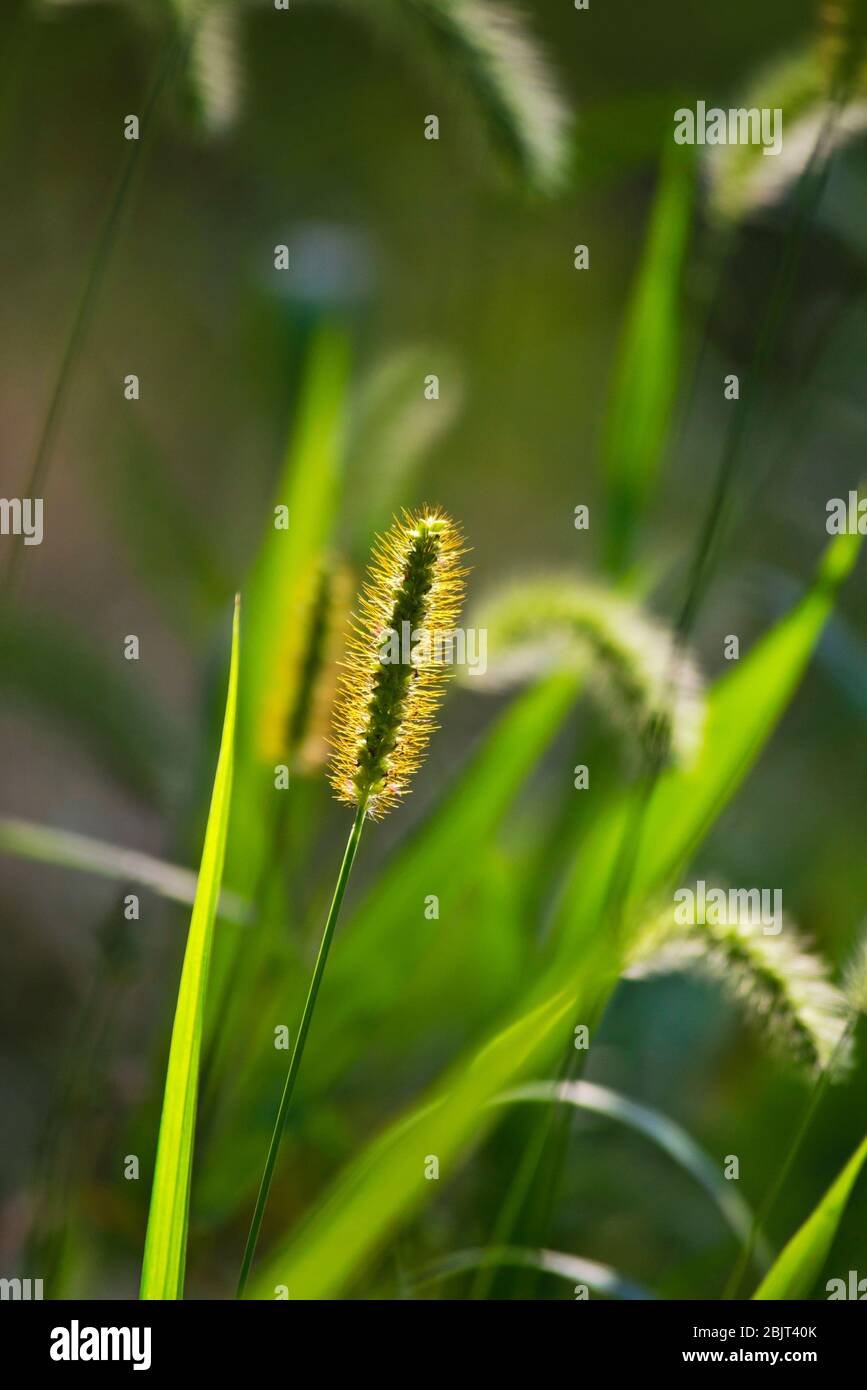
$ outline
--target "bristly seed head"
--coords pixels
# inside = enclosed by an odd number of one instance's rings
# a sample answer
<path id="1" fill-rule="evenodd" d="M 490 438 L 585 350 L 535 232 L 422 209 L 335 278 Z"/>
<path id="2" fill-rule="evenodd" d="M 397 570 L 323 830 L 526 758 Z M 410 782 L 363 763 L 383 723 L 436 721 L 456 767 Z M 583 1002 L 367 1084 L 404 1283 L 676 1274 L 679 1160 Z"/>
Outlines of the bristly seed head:
<path id="1" fill-rule="evenodd" d="M 406 512 L 374 545 L 372 561 L 353 621 L 335 707 L 331 781 L 338 798 L 356 805 L 364 801 L 371 816 L 383 815 L 408 789 L 409 780 L 422 761 L 450 668 L 438 641 L 454 630 L 463 597 L 465 570 L 458 564 L 465 550 L 458 526 L 441 510 L 426 508 L 415 514 Z M 415 649 L 412 660 L 383 660 L 383 645 L 392 633 L 400 645 L 405 634 L 421 633 L 426 637 Z"/>

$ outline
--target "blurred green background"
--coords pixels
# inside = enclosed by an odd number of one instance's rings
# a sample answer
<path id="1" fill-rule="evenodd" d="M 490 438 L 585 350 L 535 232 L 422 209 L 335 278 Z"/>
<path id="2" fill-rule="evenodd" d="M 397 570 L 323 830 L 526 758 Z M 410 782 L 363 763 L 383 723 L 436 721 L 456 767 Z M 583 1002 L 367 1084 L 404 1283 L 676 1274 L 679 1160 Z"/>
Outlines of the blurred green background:
<path id="1" fill-rule="evenodd" d="M 63 828 L 186 865 L 196 865 L 223 698 L 230 598 L 254 566 L 320 325 L 337 322 L 350 340 L 347 479 L 334 541 L 356 570 L 364 558 L 391 448 L 402 472 L 388 505 L 438 502 L 463 523 L 472 549 L 471 600 L 513 576 L 557 567 L 613 584 L 606 548 L 615 501 L 603 462 L 617 364 L 676 108 L 702 99 L 727 106 L 772 61 L 814 42 L 818 7 L 809 0 L 705 5 L 594 0 L 588 13 L 546 0 L 525 7 L 527 22 L 575 119 L 564 186 L 549 198 L 524 188 L 463 75 L 410 20 L 392 33 L 365 12 L 402 6 L 311 4 L 278 16 L 266 5 L 240 6 L 198 76 L 183 58 L 162 92 L 73 367 L 45 479 L 45 543 L 24 551 L 15 591 L 6 589 L 0 635 L 0 814 Z M 0 1270 L 19 1269 L 36 1223 L 57 1289 L 95 1297 L 136 1295 L 155 1116 L 187 912 L 143 891 L 141 921 L 124 924 L 119 883 L 3 855 L 0 906 L 4 934 Z M 74 315 L 125 157 L 123 117 L 143 111 L 176 22 L 168 4 L 6 4 L 0 17 L 0 309 L 2 492 L 22 496 Z M 804 239 L 739 458 L 734 507 L 690 640 L 709 681 L 723 670 L 723 637 L 737 633 L 743 651 L 801 594 L 825 542 L 825 501 L 856 486 L 863 470 L 867 278 L 867 141 L 856 136 L 835 154 Z M 865 899 L 867 644 L 863 563 L 841 599 L 802 688 L 747 783 L 703 845 L 695 871 L 743 885 L 781 886 L 786 909 L 835 965 L 847 957 L 863 920 Z M 675 293 L 677 335 L 667 346 L 676 402 L 626 579 L 664 619 L 676 620 L 731 420 L 721 381 L 731 371 L 745 381 L 796 214 L 793 184 L 719 229 L 711 170 L 701 164 Z M 739 1154 L 743 1195 L 756 1204 L 772 1179 L 806 1098 L 804 1078 L 772 1056 L 717 989 L 676 978 L 621 985 L 592 1051 L 587 1073 L 681 1122 L 715 1160 Z M 550 1243 L 608 1263 L 668 1297 L 715 1297 L 735 1252 L 716 1211 L 678 1168 L 628 1131 L 579 1117 L 570 1137 Z M 383 1036 L 369 1054 L 363 1037 L 320 1108 L 300 1113 L 304 1149 L 287 1163 L 271 1222 L 281 1230 L 381 1120 L 398 1113 L 508 996 L 508 942 L 473 982 L 477 1015 L 455 1011 L 422 1039 Z M 262 1156 L 280 1068 L 260 1052 L 259 1091 L 243 1135 L 218 1125 L 195 1176 L 190 1295 L 224 1295 L 239 1257 L 251 1182 Z M 519 1115 L 503 1124 L 399 1240 L 361 1292 L 399 1297 L 401 1270 L 424 1255 L 485 1243 L 524 1141 Z M 603 782 L 630 775 L 606 712 L 581 701 L 492 845 L 484 942 L 492 940 L 515 866 L 533 862 L 541 830 L 556 824 L 578 749 L 592 749 Z M 455 690 L 413 798 L 369 839 L 352 888 L 356 899 L 426 814 L 505 701 Z M 802 1218 L 865 1130 L 867 1075 L 831 1091 L 771 1226 L 779 1240 Z M 294 852 L 293 902 L 309 949 L 346 830 L 346 816 L 326 799 L 319 771 L 311 791 L 318 833 Z M 867 1188 L 860 1186 L 829 1273 L 867 1272 Z M 539 881 L 510 933 L 541 935 L 553 884 Z M 366 414 L 378 385 L 397 399 L 391 436 Z M 123 638 L 134 632 L 142 644 L 139 664 L 123 661 Z M 124 1154 L 142 1155 L 142 1180 L 123 1180 Z M 289 244 L 293 270 L 273 270 L 275 244 Z M 590 246 L 590 272 L 573 269 L 575 244 Z M 423 401 L 426 374 L 440 376 L 440 401 Z M 124 400 L 126 374 L 140 376 L 141 400 Z M 590 531 L 573 528 L 577 504 L 591 506 Z M 427 114 L 440 116 L 440 140 L 422 138 Z M 571 1296 L 543 1280 L 536 1297 Z M 480 909 L 469 895 L 466 931 Z"/>

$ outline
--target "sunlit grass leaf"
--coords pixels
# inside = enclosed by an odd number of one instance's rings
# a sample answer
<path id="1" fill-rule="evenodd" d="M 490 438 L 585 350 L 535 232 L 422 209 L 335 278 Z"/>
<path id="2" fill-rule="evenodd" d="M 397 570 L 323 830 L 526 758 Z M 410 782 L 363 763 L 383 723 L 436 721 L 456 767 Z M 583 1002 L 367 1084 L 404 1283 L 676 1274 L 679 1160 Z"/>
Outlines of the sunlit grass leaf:
<path id="1" fill-rule="evenodd" d="M 577 901 L 568 903 L 570 920 L 552 964 L 486 1044 L 458 1059 L 426 1096 L 343 1171 L 298 1233 L 277 1247 L 253 1290 L 254 1296 L 272 1297 L 276 1284 L 285 1284 L 294 1298 L 325 1298 L 348 1286 L 392 1232 L 430 1197 L 432 1184 L 423 1176 L 425 1155 L 437 1154 L 442 1178 L 452 1177 L 464 1151 L 494 1123 L 490 1100 L 550 1062 L 574 1021 L 592 1018 L 607 1000 L 622 972 L 624 960 L 613 932 L 600 930 L 607 878 L 618 846 L 607 843 L 612 831 L 610 815 L 603 840 L 590 837 L 595 858 L 581 855 L 582 876 L 571 884 Z M 715 689 L 700 762 L 703 781 L 695 783 L 695 773 L 672 769 L 660 779 L 660 799 L 650 804 L 647 820 L 655 832 L 641 850 L 632 890 L 642 903 L 693 850 L 742 781 L 774 727 L 801 676 L 837 591 L 857 556 L 858 537 L 837 537 L 825 553 L 816 582 L 800 604 Z M 633 822 L 624 809 L 614 816 L 617 831 Z"/>
<path id="2" fill-rule="evenodd" d="M 197 880 L 194 872 L 138 851 L 118 846 L 78 833 L 14 818 L 1 818 L 0 823 L 0 852 L 39 863 L 69 868 L 126 884 L 134 884 L 151 890 L 166 899 L 186 905 L 194 904 Z M 222 892 L 217 909 L 218 916 L 240 923 L 249 921 L 250 905 L 232 893 Z"/>
<path id="3" fill-rule="evenodd" d="M 784 1248 L 752 1297 L 759 1300 L 783 1300 L 808 1298 L 822 1270 L 853 1187 L 867 1158 L 867 1136 L 855 1151 L 812 1213 Z"/>
<path id="4" fill-rule="evenodd" d="M 333 530 L 343 465 L 344 411 L 350 347 L 343 331 L 326 325 L 314 340 L 284 464 L 265 521 L 262 538 L 246 593 L 245 639 L 239 681 L 238 738 L 234 800 L 239 809 L 237 839 L 234 833 L 226 864 L 226 882 L 246 893 L 257 883 L 268 841 L 267 831 L 276 803 L 269 743 L 274 701 L 291 708 L 294 690 L 302 682 L 308 631 L 313 615 L 319 578 Z"/>
<path id="5" fill-rule="evenodd" d="M 584 1001 L 574 989 L 564 988 L 499 1031 L 475 1057 L 461 1059 L 422 1102 L 375 1141 L 340 1176 L 326 1199 L 288 1247 L 268 1258 L 250 1294 L 254 1297 L 273 1297 L 275 1285 L 285 1283 L 294 1299 L 315 1299 L 329 1296 L 344 1287 L 397 1223 L 430 1198 L 432 1185 L 424 1176 L 425 1155 L 437 1155 L 442 1179 L 452 1175 L 458 1154 L 471 1137 L 493 1123 L 493 1112 L 485 1107 L 490 1099 L 549 1055 L 551 1044 Z"/>
<path id="6" fill-rule="evenodd" d="M 655 1295 L 620 1274 L 609 1266 L 558 1251 L 505 1246 L 455 1251 L 431 1262 L 417 1273 L 410 1281 L 419 1289 L 468 1271 L 493 1267 L 514 1267 L 537 1270 L 561 1278 L 574 1286 L 586 1285 L 587 1289 L 609 1298 L 627 1300 L 653 1300 Z"/>
<path id="7" fill-rule="evenodd" d="M 834 1058 L 835 1073 L 843 1074 L 849 1055 L 840 1045 L 851 1018 L 845 995 L 830 982 L 826 963 L 809 949 L 792 923 L 784 918 L 780 934 L 767 934 L 762 922 L 748 919 L 681 926 L 675 923 L 670 905 L 643 935 L 629 973 L 633 979 L 680 970 L 691 970 L 710 978 L 746 1007 L 781 1053 L 819 1072 Z"/>
<path id="8" fill-rule="evenodd" d="M 695 185 L 695 161 L 669 140 L 660 169 L 659 182 L 645 243 L 620 343 L 613 387 L 605 419 L 602 460 L 608 498 L 606 548 L 609 567 L 620 572 L 632 559 L 636 530 L 653 496 L 676 397 L 680 362 L 680 288 L 690 231 Z"/>
<path id="9" fill-rule="evenodd" d="M 487 632 L 488 652 L 486 673 L 468 673 L 463 680 L 471 690 L 496 689 L 551 669 L 575 669 L 586 673 L 606 712 L 614 711 L 634 734 L 643 739 L 663 735 L 674 761 L 690 762 L 700 744 L 704 712 L 703 683 L 695 661 L 684 651 L 676 648 L 672 633 L 660 622 L 611 589 L 563 575 L 514 582 L 479 606 L 472 619 L 476 627 Z"/>
<path id="10" fill-rule="evenodd" d="M 750 1234 L 752 1218 L 749 1207 L 720 1172 L 719 1165 L 710 1159 L 683 1128 L 657 1110 L 634 1101 L 609 1088 L 585 1081 L 571 1082 L 546 1081 L 524 1085 L 496 1098 L 498 1104 L 529 1102 L 566 1104 L 614 1120 L 647 1137 L 679 1165 L 705 1190 L 735 1234 L 742 1240 Z"/>
<path id="11" fill-rule="evenodd" d="M 232 648 L 224 722 L 196 892 L 178 994 L 168 1062 L 144 1254 L 140 1297 L 147 1300 L 176 1299 L 183 1297 L 191 1177 L 198 1087 L 198 1072 L 213 931 L 221 884 L 230 809 L 239 668 L 239 602 L 236 598 L 232 635 Z"/>
<path id="12" fill-rule="evenodd" d="M 276 789 L 273 739 L 288 710 L 301 725 L 306 721 L 298 701 L 303 692 L 323 570 L 327 564 L 340 499 L 344 465 L 347 386 L 350 363 L 350 341 L 343 327 L 327 323 L 318 328 L 312 342 L 284 461 L 265 520 L 262 537 L 245 594 L 245 636 L 239 676 L 238 729 L 233 798 L 233 834 L 228 846 L 225 876 L 227 885 L 246 899 L 261 897 L 267 886 L 284 799 L 293 795 L 293 788 Z M 205 1093 L 220 1080 L 224 1058 L 237 1043 L 238 1025 L 274 937 L 267 927 L 272 918 L 264 914 L 251 935 L 223 925 L 216 937 L 206 1031 L 210 1049 Z M 316 698 L 315 682 L 306 683 L 308 698 Z M 284 916 L 280 923 L 281 935 L 287 928 Z"/>

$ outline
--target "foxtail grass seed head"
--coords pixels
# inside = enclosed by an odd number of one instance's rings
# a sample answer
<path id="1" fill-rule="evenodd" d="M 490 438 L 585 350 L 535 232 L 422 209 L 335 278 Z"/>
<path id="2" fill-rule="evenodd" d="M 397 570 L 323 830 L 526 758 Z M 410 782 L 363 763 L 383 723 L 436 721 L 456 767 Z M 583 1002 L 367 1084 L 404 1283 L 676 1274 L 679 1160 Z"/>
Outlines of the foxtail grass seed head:
<path id="1" fill-rule="evenodd" d="M 276 640 L 277 658 L 262 715 L 259 733 L 260 754 L 266 762 L 287 761 L 292 771 L 306 776 L 324 764 L 329 754 L 328 734 L 336 691 L 336 670 L 343 653 L 343 634 L 351 605 L 352 579 L 349 569 L 336 557 L 328 556 L 318 572 L 312 570 L 305 593 L 285 611 Z"/>
<path id="2" fill-rule="evenodd" d="M 867 1014 L 867 927 L 865 927 L 845 970 L 843 985 L 845 995 L 850 1008 L 856 1015 Z"/>
<path id="3" fill-rule="evenodd" d="M 674 633 L 638 606 L 613 591 L 566 574 L 524 579 L 506 586 L 481 605 L 472 626 L 486 632 L 490 656 L 483 678 L 467 681 L 474 689 L 495 691 L 556 668 L 586 670 L 592 690 L 600 696 L 607 712 L 617 717 L 647 746 L 661 746 L 669 760 L 687 766 L 693 762 L 702 744 L 705 716 L 704 682 L 696 661 L 678 642 Z"/>
<path id="4" fill-rule="evenodd" d="M 741 907 L 739 890 L 722 891 L 735 911 L 705 915 L 701 921 L 683 924 L 668 905 L 651 918 L 637 941 L 627 973 L 629 978 L 642 979 L 679 971 L 694 972 L 720 984 L 727 994 L 747 1007 L 776 1049 L 817 1073 L 833 1062 L 833 1080 L 845 1075 L 850 1059 L 847 1031 L 851 1015 L 845 994 L 830 982 L 826 961 L 808 946 L 799 930 L 783 915 L 778 933 L 768 934 L 762 919 Z"/>
<path id="5" fill-rule="evenodd" d="M 376 817 L 389 810 L 408 789 L 408 783 L 422 761 L 451 667 L 446 655 L 462 603 L 466 570 L 459 564 L 465 548 L 459 527 L 443 512 L 433 507 L 414 513 L 405 512 L 374 545 L 372 561 L 352 624 L 335 707 L 331 780 L 338 798 L 354 805 L 365 803 L 369 814 Z M 405 633 L 411 638 L 410 652 L 405 653 Z"/>

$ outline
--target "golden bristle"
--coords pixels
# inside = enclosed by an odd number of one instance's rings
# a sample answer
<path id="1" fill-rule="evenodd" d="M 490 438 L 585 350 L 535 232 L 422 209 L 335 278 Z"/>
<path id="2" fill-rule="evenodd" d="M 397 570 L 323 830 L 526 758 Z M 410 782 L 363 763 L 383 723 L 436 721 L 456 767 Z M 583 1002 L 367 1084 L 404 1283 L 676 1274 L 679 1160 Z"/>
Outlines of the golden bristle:
<path id="1" fill-rule="evenodd" d="M 371 565 L 353 618 L 335 708 L 330 779 L 338 799 L 357 805 L 363 801 L 374 818 L 391 808 L 408 789 L 409 780 L 422 762 L 450 667 L 437 644 L 454 631 L 463 598 L 465 570 L 458 564 L 465 550 L 459 527 L 438 508 L 425 508 L 416 513 L 405 512 L 384 535 L 375 540 Z M 425 640 L 411 662 L 383 662 L 383 644 L 392 632 L 400 639 L 405 631 L 424 633 Z"/>

